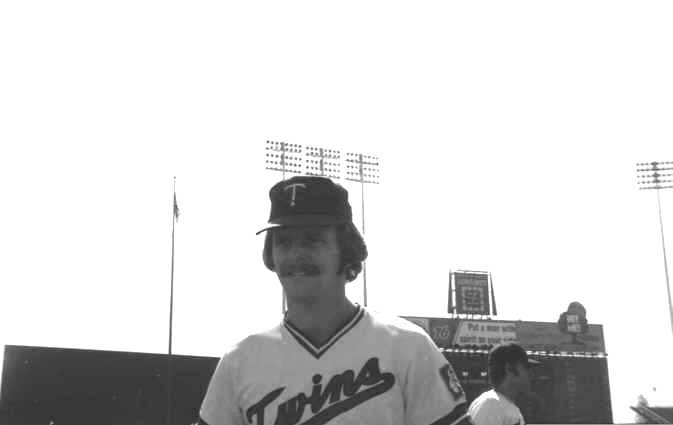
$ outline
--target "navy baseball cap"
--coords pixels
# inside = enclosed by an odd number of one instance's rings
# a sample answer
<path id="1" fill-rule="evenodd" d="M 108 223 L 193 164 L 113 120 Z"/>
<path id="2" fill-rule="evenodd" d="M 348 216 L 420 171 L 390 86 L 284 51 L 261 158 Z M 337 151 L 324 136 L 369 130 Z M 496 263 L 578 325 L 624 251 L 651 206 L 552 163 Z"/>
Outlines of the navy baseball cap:
<path id="1" fill-rule="evenodd" d="M 255 234 L 259 234 L 275 227 L 295 227 L 321 225 L 331 225 L 352 222 L 352 211 L 348 199 L 348 192 L 340 185 L 325 177 L 305 176 L 298 176 L 278 182 L 268 191 L 271 202 L 271 210 L 268 222 L 270 225 Z"/>
<path id="2" fill-rule="evenodd" d="M 495 346 L 489 353 L 488 362 L 489 365 L 500 365 L 521 363 L 528 366 L 539 365 L 541 362 L 529 358 L 525 350 L 517 344 L 513 343 L 506 343 Z"/>

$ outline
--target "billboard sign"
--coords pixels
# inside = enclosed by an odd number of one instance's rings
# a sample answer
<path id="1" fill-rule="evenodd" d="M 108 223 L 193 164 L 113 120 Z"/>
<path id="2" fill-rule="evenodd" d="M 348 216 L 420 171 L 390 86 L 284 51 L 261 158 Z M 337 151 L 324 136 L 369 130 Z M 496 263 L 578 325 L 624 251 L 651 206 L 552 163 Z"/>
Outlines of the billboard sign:
<path id="1" fill-rule="evenodd" d="M 518 342 L 516 330 L 516 324 L 512 322 L 507 322 L 469 321 L 460 321 L 453 339 L 453 343 L 459 345 L 494 345 L 509 342 Z"/>
<path id="2" fill-rule="evenodd" d="M 514 342 L 529 350 L 543 351 L 588 352 L 605 353 L 602 325 L 588 324 L 586 333 L 578 335 L 569 335 L 561 331 L 557 323 L 551 322 L 507 321 L 483 320 L 467 320 L 448 318 L 404 317 L 422 327 L 440 348 L 450 348 L 454 346 L 493 345 L 509 342 Z"/>

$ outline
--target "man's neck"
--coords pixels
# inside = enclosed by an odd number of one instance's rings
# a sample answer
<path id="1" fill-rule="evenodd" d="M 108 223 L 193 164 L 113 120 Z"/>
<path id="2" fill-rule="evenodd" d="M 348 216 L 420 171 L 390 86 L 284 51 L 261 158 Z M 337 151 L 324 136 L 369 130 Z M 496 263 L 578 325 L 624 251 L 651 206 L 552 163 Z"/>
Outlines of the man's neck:
<path id="1" fill-rule="evenodd" d="M 516 390 L 505 383 L 502 384 L 495 387 L 495 391 L 502 395 L 508 400 L 513 403 L 515 403 L 516 398 L 518 397 L 518 393 Z"/>
<path id="2" fill-rule="evenodd" d="M 358 308 L 344 296 L 335 300 L 334 298 L 315 299 L 310 302 L 305 302 L 288 299 L 288 307 L 286 319 L 302 332 L 313 344 L 320 346 L 338 331 L 353 315 Z"/>

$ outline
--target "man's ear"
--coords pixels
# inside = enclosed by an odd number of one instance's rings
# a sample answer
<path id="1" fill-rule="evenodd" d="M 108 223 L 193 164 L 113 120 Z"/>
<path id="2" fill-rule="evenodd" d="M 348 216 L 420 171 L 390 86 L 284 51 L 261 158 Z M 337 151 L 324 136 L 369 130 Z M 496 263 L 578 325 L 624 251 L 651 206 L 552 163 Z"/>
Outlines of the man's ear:
<path id="1" fill-rule="evenodd" d="M 506 370 L 509 371 L 510 374 L 517 377 L 519 376 L 519 373 L 515 365 L 510 363 L 506 364 Z"/>

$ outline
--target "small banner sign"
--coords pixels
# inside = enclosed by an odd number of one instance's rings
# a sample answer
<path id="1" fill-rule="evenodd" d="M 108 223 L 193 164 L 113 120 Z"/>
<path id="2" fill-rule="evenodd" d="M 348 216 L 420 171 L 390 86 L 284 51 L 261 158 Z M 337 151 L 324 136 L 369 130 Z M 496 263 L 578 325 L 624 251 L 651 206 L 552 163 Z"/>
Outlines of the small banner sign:
<path id="1" fill-rule="evenodd" d="M 587 324 L 585 333 L 568 335 L 560 329 L 558 323 L 525 321 L 467 320 L 448 318 L 408 317 L 402 316 L 424 329 L 439 348 L 450 348 L 456 346 L 473 346 L 494 345 L 507 342 L 515 342 L 527 350 L 605 353 L 605 349 L 602 325 Z"/>

